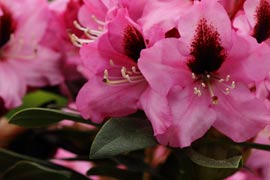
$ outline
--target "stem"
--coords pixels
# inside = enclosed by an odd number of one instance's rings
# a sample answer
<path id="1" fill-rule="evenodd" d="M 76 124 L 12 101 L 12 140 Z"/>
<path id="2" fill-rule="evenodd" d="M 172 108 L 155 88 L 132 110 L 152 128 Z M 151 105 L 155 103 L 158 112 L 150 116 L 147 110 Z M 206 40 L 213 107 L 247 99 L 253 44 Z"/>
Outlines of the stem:
<path id="1" fill-rule="evenodd" d="M 205 144 L 227 144 L 234 145 L 242 147 L 257 149 L 261 150 L 270 151 L 270 145 L 257 143 L 249 142 L 243 142 L 239 143 L 227 140 L 219 140 L 207 139 L 209 140 L 202 141 L 194 144 L 195 146 L 199 146 Z"/>

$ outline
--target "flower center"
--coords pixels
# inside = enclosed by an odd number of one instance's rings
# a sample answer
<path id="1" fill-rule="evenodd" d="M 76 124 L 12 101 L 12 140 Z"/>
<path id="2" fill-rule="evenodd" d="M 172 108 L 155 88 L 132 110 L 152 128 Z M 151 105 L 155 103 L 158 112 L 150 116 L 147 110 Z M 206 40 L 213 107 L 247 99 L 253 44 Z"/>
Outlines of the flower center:
<path id="1" fill-rule="evenodd" d="M 231 81 L 231 79 L 230 75 L 228 75 L 224 78 L 221 78 L 214 74 L 208 74 L 200 75 L 196 76 L 193 72 L 192 75 L 192 80 L 193 78 L 195 82 L 199 82 L 200 83 L 199 86 L 195 86 L 194 89 L 194 94 L 198 96 L 201 96 L 202 94 L 202 90 L 204 89 L 208 89 L 213 104 L 218 104 L 218 97 L 214 92 L 212 84 L 213 86 L 213 84 L 220 85 L 221 85 L 223 89 L 222 92 L 223 94 L 228 95 L 232 89 L 233 89 L 237 86 L 236 85 L 235 81 Z"/>
<path id="2" fill-rule="evenodd" d="M 122 44 L 124 52 L 124 54 L 132 60 L 134 64 L 134 66 L 121 66 L 117 65 L 112 61 L 114 60 L 110 60 L 110 68 L 104 70 L 103 80 L 106 84 L 111 85 L 120 85 L 128 83 L 135 83 L 145 81 L 144 77 L 138 69 L 136 64 L 140 56 L 140 53 L 142 49 L 146 48 L 146 47 L 143 36 L 134 26 L 128 25 L 124 28 L 123 35 Z"/>
<path id="3" fill-rule="evenodd" d="M 220 78 L 217 74 L 218 69 L 220 68 L 226 57 L 226 54 L 223 47 L 221 45 L 220 35 L 214 26 L 208 23 L 206 19 L 202 18 L 199 22 L 195 31 L 195 35 L 191 44 L 190 54 L 190 58 L 187 63 L 188 68 L 192 71 L 192 78 L 195 82 L 199 82 L 199 86 L 194 87 L 194 94 L 201 96 L 202 94 L 202 89 L 208 89 L 213 104 L 218 104 L 218 96 L 214 92 L 213 88 L 213 84 L 216 83 L 223 85 L 225 89 L 221 91 L 225 94 L 229 94 L 231 89 L 235 89 L 235 82 L 230 80 L 230 75 L 228 75 L 224 78 Z"/>
<path id="4" fill-rule="evenodd" d="M 269 38 L 270 34 L 270 5 L 268 1 L 266 0 L 261 0 L 259 5 L 256 9 L 256 15 L 255 13 L 256 22 L 257 22 L 254 28 L 253 35 L 254 38 L 256 38 L 257 42 L 260 43 Z"/>

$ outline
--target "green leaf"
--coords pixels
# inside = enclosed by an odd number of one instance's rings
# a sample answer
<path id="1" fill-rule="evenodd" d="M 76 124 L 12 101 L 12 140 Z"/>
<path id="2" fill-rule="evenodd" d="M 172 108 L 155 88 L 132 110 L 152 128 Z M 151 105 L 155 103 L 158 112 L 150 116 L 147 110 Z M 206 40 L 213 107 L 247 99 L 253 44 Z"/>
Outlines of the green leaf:
<path id="1" fill-rule="evenodd" d="M 37 90 L 39 91 L 35 91 L 28 94 L 23 98 L 23 104 L 20 106 L 14 109 L 13 109 L 6 114 L 6 117 L 9 118 L 15 113 L 23 109 L 34 107 L 42 107 L 48 105 L 48 106 L 59 107 L 64 107 L 67 103 L 67 99 L 63 97 L 53 93 L 41 90 Z"/>
<path id="2" fill-rule="evenodd" d="M 208 157 L 201 154 L 190 148 L 187 151 L 187 153 L 192 161 L 197 164 L 204 167 L 213 168 L 228 168 L 237 169 L 241 167 L 242 165 L 242 157 L 241 155 L 235 156 L 225 159 L 219 160 L 211 158 Z"/>
<path id="3" fill-rule="evenodd" d="M 5 172 L 13 166 L 20 161 L 30 161 L 32 162 L 48 168 L 53 169 L 57 171 L 67 171 L 71 173 L 71 178 L 69 179 L 80 180 L 89 180 L 88 178 L 70 169 L 54 164 L 50 162 L 27 156 L 16 153 L 5 149 L 0 148 L 0 175 L 2 175 L 1 173 Z"/>
<path id="4" fill-rule="evenodd" d="M 153 134 L 152 128 L 150 123 L 146 119 L 130 118 L 114 118 L 116 119 L 111 119 L 106 122 L 100 130 L 95 138 L 91 147 L 90 154 L 90 159 L 96 159 L 109 157 L 117 155 L 126 152 L 132 151 L 149 147 L 153 146 L 157 144 Z"/>
<path id="5" fill-rule="evenodd" d="M 37 180 L 35 179 L 44 180 L 52 179 L 63 180 L 67 180 L 71 178 L 71 173 L 67 171 L 59 170 L 55 170 L 38 164 L 33 162 L 25 161 L 19 161 L 13 166 L 8 169 L 1 178 L 7 180 L 19 180 L 17 179 L 24 180 Z"/>
<path id="6" fill-rule="evenodd" d="M 98 167 L 94 167 L 90 169 L 87 173 L 88 176 L 95 175 L 97 175 L 111 177 L 118 179 L 122 179 L 122 180 L 126 179 L 131 180 L 135 180 L 142 179 L 142 173 L 135 172 L 127 170 L 124 170 L 109 166 L 100 166 Z"/>
<path id="7" fill-rule="evenodd" d="M 28 128 L 47 126 L 56 123 L 65 119 L 71 120 L 77 122 L 95 125 L 90 122 L 91 121 L 85 120 L 80 116 L 79 115 L 70 113 L 64 112 L 60 110 L 41 108 L 29 108 L 20 111 L 16 113 L 10 118 L 9 123 L 14 124 L 25 127 L 30 127 Z"/>

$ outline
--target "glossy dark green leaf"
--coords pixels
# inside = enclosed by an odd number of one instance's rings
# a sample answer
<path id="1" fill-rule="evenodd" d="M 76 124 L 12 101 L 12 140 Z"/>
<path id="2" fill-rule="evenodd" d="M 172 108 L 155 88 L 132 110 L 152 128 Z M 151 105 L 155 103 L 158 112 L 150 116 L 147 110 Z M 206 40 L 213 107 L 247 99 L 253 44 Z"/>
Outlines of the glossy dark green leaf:
<path id="1" fill-rule="evenodd" d="M 80 116 L 76 114 L 69 113 L 59 110 L 43 108 L 29 108 L 20 111 L 16 113 L 10 118 L 9 123 L 14 124 L 25 127 L 30 127 L 28 128 L 47 126 L 56 123 L 65 119 L 66 119 L 82 123 L 91 124 L 91 122 L 87 120 L 85 120 Z"/>
<path id="2" fill-rule="evenodd" d="M 115 118 L 107 121 L 100 130 L 94 140 L 91 147 L 90 154 L 90 158 L 93 159 L 104 158 L 109 157 L 123 153 L 140 149 L 153 146 L 157 144 L 153 134 L 152 128 L 150 123 L 146 119 L 130 118 Z"/>
<path id="3" fill-rule="evenodd" d="M 5 171 L 3 175 L 2 174 L 2 179 L 9 180 L 19 180 L 17 179 L 24 180 L 37 180 L 35 179 L 44 180 L 52 179 L 63 180 L 67 180 L 71 178 L 71 173 L 67 171 L 59 170 L 57 170 L 43 166 L 33 162 L 27 161 L 19 161 L 11 167 Z"/>
<path id="4" fill-rule="evenodd" d="M 238 155 L 239 156 L 235 156 L 225 159 L 219 160 L 207 157 L 207 156 L 201 154 L 190 148 L 190 149 L 187 150 L 187 153 L 192 161 L 197 164 L 204 167 L 213 168 L 224 168 L 222 169 L 228 168 L 237 169 L 241 167 L 242 165 L 242 156 Z"/>
<path id="5" fill-rule="evenodd" d="M 23 109 L 34 107 L 42 107 L 47 106 L 52 107 L 63 107 L 67 104 L 67 100 L 66 98 L 56 94 L 49 92 L 41 90 L 37 90 L 39 91 L 35 91 L 28 94 L 23 98 L 23 104 L 20 106 L 9 111 L 6 117 L 10 118 L 13 114 Z"/>

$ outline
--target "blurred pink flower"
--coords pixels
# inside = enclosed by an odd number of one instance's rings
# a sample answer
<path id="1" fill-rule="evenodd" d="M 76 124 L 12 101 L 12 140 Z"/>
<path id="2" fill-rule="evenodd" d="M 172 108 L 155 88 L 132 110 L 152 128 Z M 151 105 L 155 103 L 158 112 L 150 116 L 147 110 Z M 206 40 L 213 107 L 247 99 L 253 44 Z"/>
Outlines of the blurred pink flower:
<path id="1" fill-rule="evenodd" d="M 55 163 L 71 169 L 84 175 L 86 175 L 86 173 L 92 166 L 93 168 L 93 164 L 89 162 L 85 161 L 72 161 L 62 160 L 60 159 L 69 158 L 76 158 L 76 155 L 70 152 L 63 149 L 59 148 L 56 153 L 54 159 L 51 161 Z"/>
<path id="2" fill-rule="evenodd" d="M 269 70 L 269 64 L 266 59 L 269 59 L 269 53 L 263 53 L 258 49 L 254 51 L 258 44 L 246 37 L 239 36 L 231 30 L 231 23 L 226 11 L 222 6 L 214 1 L 203 1 L 199 2 L 194 2 L 194 6 L 179 19 L 179 28 L 181 35 L 179 40 L 174 38 L 162 40 L 158 42 L 152 47 L 142 51 L 138 64 L 139 68 L 153 90 L 156 93 L 166 98 L 167 104 L 162 99 L 162 103 L 156 105 L 153 109 L 149 108 L 144 111 L 150 111 L 151 117 L 149 117 L 154 128 L 155 135 L 161 144 L 177 147 L 184 147 L 189 146 L 192 142 L 205 134 L 210 127 L 214 127 L 227 136 L 238 142 L 246 140 L 256 135 L 265 125 L 270 120 L 269 112 L 263 102 L 256 98 L 249 88 L 251 82 L 262 80 L 266 75 Z M 167 108 L 172 117 L 159 117 L 157 109 Z M 143 104 L 148 103 L 146 100 Z"/>
<path id="3" fill-rule="evenodd" d="M 11 108 L 20 105 L 22 98 L 26 92 L 28 86 L 37 87 L 48 85 L 56 85 L 62 81 L 62 77 L 59 68 L 59 54 L 46 47 L 40 45 L 40 42 L 45 33 L 46 28 L 48 24 L 48 8 L 46 0 L 37 1 L 33 0 L 18 0 L 8 1 L 0 0 L 0 35 L 0 46 L 1 50 L 0 61 L 0 82 L 2 85 L 0 88 L 0 94 L 6 108 Z"/>
<path id="4" fill-rule="evenodd" d="M 65 78 L 65 80 L 69 81 L 81 79 L 84 74 L 84 70 L 81 65 L 81 62 L 79 52 L 79 48 L 75 46 L 72 42 L 70 38 L 71 34 L 77 35 L 75 36 L 81 37 L 84 35 L 83 31 L 77 29 L 74 23 L 78 24 L 78 12 L 83 4 L 82 0 L 65 0 L 63 1 L 54 1 L 50 3 L 50 26 L 47 27 L 47 32 L 45 36 L 42 41 L 42 44 L 53 49 L 61 54 L 61 69 Z"/>

